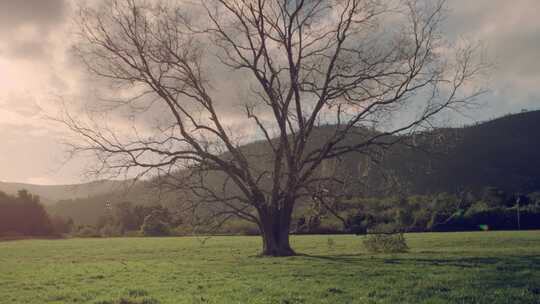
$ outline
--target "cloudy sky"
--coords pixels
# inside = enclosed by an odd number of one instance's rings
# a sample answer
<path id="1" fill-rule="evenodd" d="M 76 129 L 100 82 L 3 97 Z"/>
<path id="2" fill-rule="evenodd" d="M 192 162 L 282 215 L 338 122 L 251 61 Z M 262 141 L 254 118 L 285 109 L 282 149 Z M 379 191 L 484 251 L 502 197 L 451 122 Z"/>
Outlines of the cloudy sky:
<path id="1" fill-rule="evenodd" d="M 83 182 L 84 160 L 66 162 L 63 129 L 44 117 L 54 113 L 60 99 L 75 100 L 81 96 L 88 96 L 92 90 L 79 66 L 71 59 L 68 52 L 73 31 L 71 27 L 73 16 L 72 2 L 68 0 L 0 0 L 0 181 L 22 182 L 42 184 L 56 184 Z M 496 65 L 490 76 L 490 92 L 482 97 L 483 107 L 471 113 L 469 118 L 460 118 L 468 122 L 484 120 L 524 109 L 540 109 L 540 18 L 536 15 L 540 8 L 540 0 L 448 0 L 450 12 L 445 31 L 453 38 L 462 37 L 472 40 L 481 40 Z"/>

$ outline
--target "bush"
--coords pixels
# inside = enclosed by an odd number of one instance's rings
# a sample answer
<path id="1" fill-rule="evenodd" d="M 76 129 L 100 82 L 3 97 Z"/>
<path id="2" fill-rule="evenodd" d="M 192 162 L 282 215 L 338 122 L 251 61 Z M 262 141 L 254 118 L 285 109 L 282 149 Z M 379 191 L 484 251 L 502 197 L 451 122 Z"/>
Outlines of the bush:
<path id="1" fill-rule="evenodd" d="M 358 212 L 355 214 L 349 215 L 346 220 L 346 232 L 353 233 L 357 235 L 362 234 L 366 234 L 368 230 L 372 228 L 375 224 L 375 218 L 370 214 L 366 214 L 362 212 Z"/>
<path id="2" fill-rule="evenodd" d="M 517 207 L 507 208 L 484 208 L 484 206 L 478 205 L 474 208 L 471 208 L 464 213 L 459 213 L 452 217 L 446 222 L 435 227 L 434 231 L 449 231 L 480 230 L 482 226 L 490 230 L 513 230 L 518 228 L 517 217 Z M 520 208 L 521 225 L 521 229 L 540 229 L 540 208 L 536 208 L 533 204 Z"/>
<path id="3" fill-rule="evenodd" d="M 320 225 L 314 232 L 318 234 L 339 234 L 343 233 L 343 225 L 342 223 L 335 220 L 325 219 L 326 220 L 322 221 Z"/>
<path id="4" fill-rule="evenodd" d="M 231 220 L 223 226 L 220 232 L 227 234 L 238 235 L 259 235 L 260 233 L 258 227 L 253 223 L 243 220 Z"/>
<path id="5" fill-rule="evenodd" d="M 141 231 L 139 230 L 136 230 L 132 231 L 125 231 L 123 235 L 125 237 L 141 237 L 142 235 Z"/>
<path id="6" fill-rule="evenodd" d="M 458 210 L 458 211 L 454 213 L 447 219 L 443 222 L 439 223 L 430 223 L 431 231 L 441 232 L 462 231 L 474 230 L 467 221 L 464 215 L 466 211 L 462 210 Z M 436 218 L 432 219 L 436 221 Z"/>
<path id="7" fill-rule="evenodd" d="M 471 207 L 465 212 L 464 216 L 466 217 L 470 217 L 475 214 L 477 213 L 486 211 L 491 209 L 488 204 L 482 201 L 479 201 L 471 205 Z"/>
<path id="8" fill-rule="evenodd" d="M 53 216 L 50 218 L 54 233 L 59 234 L 68 234 L 72 232 L 74 224 L 73 220 L 70 218 L 66 218 L 59 216 Z"/>
<path id="9" fill-rule="evenodd" d="M 492 209 L 483 210 L 472 212 L 467 211 L 465 216 L 468 223 L 471 228 L 477 228 L 481 225 L 486 225 L 491 230 L 506 230 L 513 229 L 517 228 L 517 217 L 516 212 L 509 209 L 501 208 L 490 208 Z"/>
<path id="10" fill-rule="evenodd" d="M 380 233 L 376 234 L 370 234 L 366 236 L 363 241 L 363 244 L 367 251 L 371 253 L 403 253 L 408 251 L 408 247 L 404 235 L 401 233 L 397 233 L 387 234 Z"/>
<path id="11" fill-rule="evenodd" d="M 34 195 L 25 190 L 19 190 L 17 196 L 11 196 L 0 191 L 0 234 L 10 232 L 19 233 L 26 236 L 50 236 L 55 234 L 50 218 L 44 207 L 40 202 L 39 196 Z"/>
<path id="12" fill-rule="evenodd" d="M 185 236 L 192 235 L 193 233 L 193 228 L 186 224 L 182 224 L 180 225 L 170 229 L 170 231 L 171 235 L 176 236 Z"/>
<path id="13" fill-rule="evenodd" d="M 107 224 L 99 230 L 101 236 L 106 237 L 116 237 L 121 236 L 123 235 L 122 230 L 120 227 L 116 226 L 113 224 Z"/>
<path id="14" fill-rule="evenodd" d="M 171 233 L 169 225 L 163 218 L 161 212 L 154 211 L 145 217 L 143 224 L 141 227 L 141 231 L 144 236 L 169 236 Z"/>
<path id="15" fill-rule="evenodd" d="M 394 234 L 401 233 L 401 227 L 398 223 L 394 222 L 384 222 L 382 223 L 374 224 L 371 228 L 367 229 L 367 234 Z"/>
<path id="16" fill-rule="evenodd" d="M 523 208 L 521 208 L 521 229 L 540 229 L 540 206 L 538 207 L 534 205 L 530 205 Z M 514 214 L 516 211 L 514 208 L 512 211 Z"/>
<path id="17" fill-rule="evenodd" d="M 87 238 L 94 237 L 100 237 L 101 235 L 98 230 L 91 226 L 83 226 L 79 228 L 75 235 L 78 237 L 89 237 Z"/>
<path id="18" fill-rule="evenodd" d="M 13 239 L 17 239 L 24 238 L 25 235 L 22 233 L 15 231 L 8 231 L 4 232 L 0 232 L 0 239 L 9 240 Z"/>

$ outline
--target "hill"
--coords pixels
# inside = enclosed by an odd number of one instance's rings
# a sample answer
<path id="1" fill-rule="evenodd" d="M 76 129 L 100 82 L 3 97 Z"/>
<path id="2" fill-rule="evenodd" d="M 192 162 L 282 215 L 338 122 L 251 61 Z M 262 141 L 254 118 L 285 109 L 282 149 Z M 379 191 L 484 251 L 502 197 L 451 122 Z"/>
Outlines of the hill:
<path id="1" fill-rule="evenodd" d="M 343 157 L 337 170 L 339 174 L 348 174 L 366 186 L 359 195 L 377 196 L 389 194 L 381 191 L 381 173 L 390 174 L 397 180 L 402 191 L 409 194 L 457 193 L 463 191 L 481 194 L 485 187 L 496 187 L 508 193 L 527 193 L 540 190 L 540 111 L 533 111 L 509 115 L 489 121 L 459 128 L 443 128 L 413 136 L 396 136 L 387 140 L 402 142 L 391 147 L 377 165 L 370 164 L 366 156 L 358 153 L 352 153 Z M 312 148 L 321 146 L 326 138 L 334 131 L 335 126 L 319 127 L 308 146 Z M 249 155 L 265 155 L 266 144 L 259 142 L 243 146 Z M 345 140 L 345 144 L 357 143 L 371 131 L 358 129 Z M 261 171 L 270 169 L 263 156 L 252 156 L 257 157 L 255 162 Z M 336 165 L 328 160 L 320 170 L 334 170 Z"/>
<path id="2" fill-rule="evenodd" d="M 464 190 L 479 194 L 488 186 L 496 187 L 510 193 L 522 192 L 526 193 L 540 190 L 540 122 L 540 110 L 511 115 L 467 127 L 442 129 L 414 138 L 407 137 L 401 138 L 404 142 L 415 143 L 414 147 L 410 145 L 394 145 L 383 159 L 379 168 L 366 171 L 367 161 L 366 157 L 359 154 L 350 154 L 343 158 L 339 170 L 344 171 L 367 184 L 367 191 L 351 195 L 379 196 L 380 171 L 391 172 L 402 184 L 406 192 L 410 194 L 456 193 Z M 151 204 L 162 203 L 170 205 L 184 198 L 174 193 L 160 193 L 147 182 L 140 182 L 126 190 L 119 181 L 103 181 L 88 184 L 65 186 L 43 186 L 0 183 L 0 191 L 13 192 L 20 188 L 24 188 L 43 197 L 47 202 L 60 201 L 55 205 L 48 208 L 54 213 L 72 217 L 79 223 L 94 223 L 100 215 L 104 214 L 106 202 L 130 201 L 136 204 Z M 244 150 L 257 165 L 259 170 L 264 170 L 268 163 L 267 145 L 261 141 L 244 145 Z M 309 145 L 314 148 L 320 145 L 324 137 L 328 136 L 335 126 L 320 127 L 317 135 Z M 215 175 L 208 178 L 214 183 L 220 184 L 223 180 L 223 176 Z M 360 135 L 355 135 L 345 139 L 350 142 L 358 141 Z M 333 165 L 329 162 L 323 166 L 322 170 L 326 170 Z"/>
<path id="3" fill-rule="evenodd" d="M 118 190 L 82 198 L 74 198 L 59 200 L 55 204 L 47 206 L 47 210 L 51 213 L 65 217 L 71 217 L 78 224 L 88 224 L 92 225 L 96 223 L 100 217 L 104 215 L 109 211 L 110 204 L 115 204 L 123 202 L 130 202 L 137 205 L 164 205 L 170 208 L 174 208 L 177 200 L 182 199 L 176 193 L 162 192 L 147 181 L 141 181 L 132 186 L 123 186 L 116 189 Z"/>
<path id="4" fill-rule="evenodd" d="M 510 115 L 490 121 L 462 128 L 442 130 L 435 141 L 434 153 L 426 153 L 419 150 L 402 150 L 392 151 L 386 168 L 398 171 L 402 180 L 409 181 L 410 193 L 424 194 L 444 192 L 453 193 L 463 190 L 479 193 L 486 186 L 496 187 L 510 193 L 526 193 L 540 190 L 540 111 L 534 111 L 525 113 Z M 429 147 L 425 147 L 427 151 L 431 151 Z"/>
<path id="5" fill-rule="evenodd" d="M 101 180 L 82 184 L 64 185 L 39 185 L 20 183 L 0 182 L 0 191 L 4 192 L 8 194 L 15 195 L 19 190 L 24 189 L 28 190 L 31 193 L 40 196 L 41 202 L 45 205 L 50 205 L 62 200 L 82 198 L 86 198 L 117 191 L 128 183 L 125 181 L 121 181 Z"/>

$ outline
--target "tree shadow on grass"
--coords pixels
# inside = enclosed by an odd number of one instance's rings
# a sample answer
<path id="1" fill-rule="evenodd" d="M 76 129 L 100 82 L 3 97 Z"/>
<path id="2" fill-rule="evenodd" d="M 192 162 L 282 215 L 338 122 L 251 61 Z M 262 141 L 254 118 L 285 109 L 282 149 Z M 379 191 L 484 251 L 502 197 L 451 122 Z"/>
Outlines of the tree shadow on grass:
<path id="1" fill-rule="evenodd" d="M 500 268 L 506 265 L 540 271 L 540 255 L 515 256 L 481 257 L 452 257 L 440 258 L 438 252 L 437 256 L 427 257 L 423 253 L 421 257 L 415 257 L 411 254 L 406 254 L 402 256 L 398 255 L 393 256 L 385 255 L 375 255 L 359 254 L 353 255 L 349 254 L 345 255 L 318 255 L 300 254 L 295 257 L 311 260 L 318 260 L 338 263 L 355 264 L 359 265 L 367 263 L 380 262 L 387 264 L 414 265 L 423 266 L 448 266 L 464 268 L 476 268 L 491 265 L 495 265 Z"/>
<path id="2" fill-rule="evenodd" d="M 428 266 L 455 267 L 462 268 L 481 268 L 483 267 L 494 268 L 501 271 L 514 269 L 517 270 L 523 270 L 540 271 L 540 255 L 531 255 L 529 256 L 510 256 L 488 257 L 461 257 L 439 258 L 417 258 L 413 257 L 397 258 L 384 258 L 382 259 L 385 264 L 396 264 L 407 265 Z"/>
<path id="3" fill-rule="evenodd" d="M 382 261 L 386 264 L 402 264 L 400 265 L 408 264 L 408 265 L 412 264 L 420 266 L 435 266 L 467 268 L 476 268 L 488 265 L 492 265 L 500 263 L 508 259 L 503 258 L 485 257 L 466 257 L 464 258 L 398 258 L 387 258 Z"/>
<path id="4" fill-rule="evenodd" d="M 349 255 L 351 254 L 343 255 L 316 255 L 302 254 L 298 254 L 294 257 L 309 260 L 315 260 L 331 262 L 343 264 L 343 263 L 350 264 L 361 264 L 369 261 L 366 255 L 359 254 L 355 255 Z"/>
<path id="5" fill-rule="evenodd" d="M 303 255 L 298 258 L 309 260 L 341 264 L 346 270 L 356 269 L 361 272 L 364 277 L 369 276 L 373 280 L 379 280 L 393 282 L 400 281 L 402 285 L 391 288 L 387 291 L 393 295 L 395 301 L 402 302 L 418 302 L 445 299 L 445 303 L 461 302 L 469 303 L 540 303 L 536 299 L 540 299 L 540 255 L 516 256 L 457 256 L 443 257 L 439 254 L 415 256 L 411 254 L 390 256 L 386 255 Z M 398 298 L 402 296 L 407 298 Z"/>

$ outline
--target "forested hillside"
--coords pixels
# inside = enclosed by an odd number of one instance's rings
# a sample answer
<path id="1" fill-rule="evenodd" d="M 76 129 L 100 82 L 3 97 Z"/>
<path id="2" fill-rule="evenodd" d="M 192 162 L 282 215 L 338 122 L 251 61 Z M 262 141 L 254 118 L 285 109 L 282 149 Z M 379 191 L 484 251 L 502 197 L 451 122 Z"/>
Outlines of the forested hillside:
<path id="1" fill-rule="evenodd" d="M 366 185 L 367 189 L 360 191 L 351 190 L 351 196 L 380 197 L 393 195 L 392 191 L 380 191 L 380 172 L 390 172 L 399 182 L 399 192 L 408 195 L 420 194 L 433 195 L 441 193 L 458 194 L 464 192 L 470 192 L 478 197 L 482 196 L 486 187 L 493 187 L 511 195 L 521 193 L 531 193 L 540 190 L 540 124 L 540 110 L 507 116 L 487 122 L 462 128 L 444 129 L 415 138 L 400 138 L 409 145 L 395 145 L 380 162 L 380 166 L 370 165 L 368 160 L 362 155 L 351 154 L 343 158 L 338 170 L 347 170 L 349 174 Z M 54 206 L 49 207 L 52 213 L 73 218 L 77 222 L 87 224 L 95 223 L 104 213 L 106 204 L 127 201 L 140 205 L 153 205 L 160 204 L 171 206 L 186 198 L 174 193 L 161 193 L 147 182 L 141 182 L 128 189 L 122 186 L 115 191 L 103 191 L 91 196 L 89 191 L 85 192 L 88 196 L 69 197 L 69 191 L 58 190 L 61 200 Z M 259 166 L 264 167 L 265 144 L 258 142 L 244 146 Z M 316 148 L 318 140 L 333 131 L 333 126 L 320 127 L 314 141 L 309 144 Z M 219 184 L 223 182 L 219 176 L 212 176 L 212 180 Z M 353 135 L 347 141 L 359 140 Z M 322 170 L 330 170 L 328 164 Z M 42 195 L 38 190 L 33 192 Z M 107 189 L 104 185 L 100 190 Z"/>
<path id="2" fill-rule="evenodd" d="M 526 193 L 540 190 L 540 110 L 503 117 L 487 122 L 463 128 L 443 130 L 439 141 L 435 141 L 435 149 L 440 153 L 426 153 L 418 151 L 409 151 L 404 154 L 402 150 L 393 151 L 387 168 L 399 171 L 403 180 L 409 180 L 410 193 L 431 193 L 469 191 L 480 193 L 484 187 L 489 186 L 496 187 L 510 193 Z"/>

